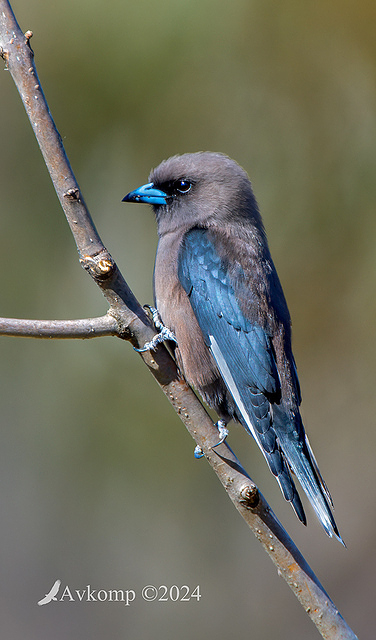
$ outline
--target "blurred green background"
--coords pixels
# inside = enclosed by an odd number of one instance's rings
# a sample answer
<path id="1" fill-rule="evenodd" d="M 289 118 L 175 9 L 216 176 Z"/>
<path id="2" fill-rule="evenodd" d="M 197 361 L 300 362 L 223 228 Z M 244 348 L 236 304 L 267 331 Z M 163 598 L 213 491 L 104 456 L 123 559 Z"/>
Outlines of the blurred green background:
<path id="1" fill-rule="evenodd" d="M 145 181 L 151 167 L 172 154 L 206 149 L 228 153 L 248 170 L 263 214 L 273 257 L 283 284 L 293 320 L 294 347 L 303 393 L 303 418 L 321 468 L 335 501 L 337 521 L 348 550 L 326 537 L 307 504 L 308 528 L 302 527 L 281 495 L 254 442 L 238 426 L 231 429 L 230 443 L 356 633 L 365 638 L 374 629 L 376 514 L 375 418 L 376 164 L 375 2 L 354 0 L 326 2 L 223 0 L 56 1 L 15 0 L 12 4 L 22 30 L 31 29 L 39 76 L 71 162 L 101 236 L 141 303 L 152 302 L 151 282 L 156 240 L 155 222 L 149 208 L 121 204 L 122 196 Z M 64 342 L 1 338 L 0 523 L 0 625 L 7 640 L 125 637 L 129 640 L 243 636 L 261 639 L 318 638 L 317 632 L 227 498 L 206 462 L 193 460 L 193 442 L 131 347 L 113 338 Z M 10 74 L 1 71 L 1 108 L 0 237 L 2 261 L 1 316 L 40 318 L 75 318 L 102 314 L 107 309 L 99 291 L 78 265 L 77 253 Z M 72 589 L 135 589 L 138 598 L 129 608 L 115 603 L 53 603 L 43 608 L 36 605 L 58 577 Z M 201 586 L 200 603 L 146 603 L 139 595 L 144 584 Z"/>

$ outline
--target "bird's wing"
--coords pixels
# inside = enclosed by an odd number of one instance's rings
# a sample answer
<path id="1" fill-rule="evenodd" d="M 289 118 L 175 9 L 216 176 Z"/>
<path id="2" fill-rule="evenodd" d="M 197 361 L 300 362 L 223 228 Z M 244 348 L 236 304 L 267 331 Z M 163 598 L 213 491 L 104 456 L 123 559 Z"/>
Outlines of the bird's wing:
<path id="1" fill-rule="evenodd" d="M 57 579 L 59 580 L 56 580 L 50 591 L 48 595 L 52 598 L 54 598 L 57 594 L 59 590 L 61 582 L 61 580 Z"/>
<path id="2" fill-rule="evenodd" d="M 280 383 L 271 338 L 261 326 L 245 317 L 240 308 L 228 272 L 206 230 L 202 229 L 192 229 L 185 235 L 179 255 L 178 275 L 181 283 L 188 296 L 206 343 L 212 354 L 237 407 L 239 417 L 244 426 L 254 437 L 265 457 L 272 472 L 276 477 L 286 499 L 291 502 L 299 518 L 305 523 L 305 515 L 291 475 L 280 448 L 280 444 L 274 428 L 272 403 L 280 400 Z"/>
<path id="3" fill-rule="evenodd" d="M 295 472 L 318 517 L 329 536 L 335 535 L 342 543 L 331 509 L 332 502 L 329 493 L 320 473 L 304 430 L 298 408 L 300 400 L 299 385 L 292 353 L 290 357 L 296 396 L 295 409 L 285 406 L 281 394 L 280 382 L 271 337 L 264 328 L 244 315 L 240 307 L 228 270 L 219 255 L 208 231 L 204 229 L 193 228 L 184 236 L 179 255 L 178 273 L 179 279 L 188 296 L 206 343 L 235 402 L 240 420 L 245 427 L 254 437 L 278 481 L 285 498 L 290 501 L 300 520 L 305 523 L 305 514 L 290 473 L 290 468 Z M 245 274 L 239 271 L 240 287 L 246 288 Z M 250 297 L 253 291 L 248 291 Z"/>

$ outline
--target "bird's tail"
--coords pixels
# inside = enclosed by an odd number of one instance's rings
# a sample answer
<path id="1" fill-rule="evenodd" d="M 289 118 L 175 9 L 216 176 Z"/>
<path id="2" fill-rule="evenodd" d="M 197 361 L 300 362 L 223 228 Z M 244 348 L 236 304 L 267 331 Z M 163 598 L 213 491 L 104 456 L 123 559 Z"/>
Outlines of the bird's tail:
<path id="1" fill-rule="evenodd" d="M 299 481 L 313 508 L 318 518 L 329 537 L 334 536 L 345 546 L 341 537 L 332 512 L 333 504 L 329 491 L 321 475 L 314 455 L 308 439 L 305 433 L 299 413 L 294 416 L 293 438 L 291 432 L 291 427 L 287 426 L 288 416 L 283 408 L 277 405 L 273 405 L 273 411 L 275 423 L 279 423 L 278 434 L 279 444 L 289 466 Z"/>
<path id="2" fill-rule="evenodd" d="M 271 472 L 275 476 L 284 497 L 292 506 L 297 516 L 302 523 L 306 525 L 306 519 L 303 506 L 291 475 L 288 461 L 281 447 L 273 427 L 273 417 L 271 411 L 271 405 L 265 396 L 260 393 L 252 393 L 251 387 L 247 387 L 247 406 L 253 410 L 248 412 L 239 394 L 237 406 L 239 410 L 235 415 L 236 419 L 242 423 L 247 432 L 252 434 L 265 458 Z"/>

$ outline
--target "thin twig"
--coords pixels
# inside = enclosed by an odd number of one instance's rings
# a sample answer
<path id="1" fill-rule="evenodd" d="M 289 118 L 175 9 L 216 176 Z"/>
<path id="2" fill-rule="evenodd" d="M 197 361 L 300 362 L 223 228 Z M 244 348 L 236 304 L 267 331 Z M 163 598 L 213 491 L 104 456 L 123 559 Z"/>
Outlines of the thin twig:
<path id="1" fill-rule="evenodd" d="M 130 340 L 136 347 L 150 340 L 155 333 L 146 314 L 135 298 L 96 231 L 65 153 L 60 136 L 53 122 L 38 78 L 30 45 L 31 32 L 21 33 L 8 0 L 0 0 L 0 51 L 19 91 L 77 246 L 81 263 L 101 289 L 111 307 L 105 317 L 75 321 L 28 321 L 4 319 L 2 335 L 31 335 L 35 337 L 88 337 L 102 335 L 113 335 Z M 356 640 L 355 636 L 282 526 L 257 488 L 225 442 L 214 450 L 210 447 L 218 441 L 217 429 L 196 396 L 181 377 L 173 360 L 165 348 L 161 346 L 153 353 L 147 352 L 141 355 L 192 436 L 201 447 L 207 459 L 236 507 L 258 539 L 317 627 L 323 638 L 333 640 Z"/>

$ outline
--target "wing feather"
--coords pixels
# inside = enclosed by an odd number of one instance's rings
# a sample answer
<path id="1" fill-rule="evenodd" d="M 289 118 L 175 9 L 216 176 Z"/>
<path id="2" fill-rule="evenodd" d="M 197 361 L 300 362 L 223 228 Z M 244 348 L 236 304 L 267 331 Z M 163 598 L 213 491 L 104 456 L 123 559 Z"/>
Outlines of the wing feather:
<path id="1" fill-rule="evenodd" d="M 262 327 L 246 318 L 242 312 L 227 270 L 209 237 L 208 232 L 202 229 L 193 229 L 185 235 L 179 257 L 179 279 L 190 300 L 191 305 L 204 336 L 205 341 L 213 356 L 236 405 L 238 417 L 248 432 L 252 434 L 260 448 L 272 472 L 276 476 L 285 498 L 291 502 L 299 518 L 305 523 L 304 511 L 274 429 L 271 402 L 280 400 L 281 388 L 271 338 Z"/>
<path id="2" fill-rule="evenodd" d="M 290 471 L 293 470 L 329 536 L 335 535 L 342 543 L 331 509 L 332 502 L 327 488 L 323 480 L 305 433 L 299 412 L 300 390 L 294 359 L 290 349 L 286 357 L 290 360 L 292 385 L 291 398 L 286 401 L 282 396 L 281 386 L 271 334 L 256 320 L 246 317 L 240 306 L 237 290 L 257 304 L 257 296 L 250 288 L 244 273 L 239 265 L 236 275 L 236 287 L 230 276 L 229 270 L 219 254 L 209 230 L 193 228 L 184 237 L 179 254 L 178 269 L 179 279 L 187 295 L 204 337 L 205 343 L 212 353 L 222 377 L 237 407 L 236 415 L 247 431 L 253 435 L 279 485 L 286 500 L 290 501 L 300 520 L 305 523 L 305 514 Z"/>

